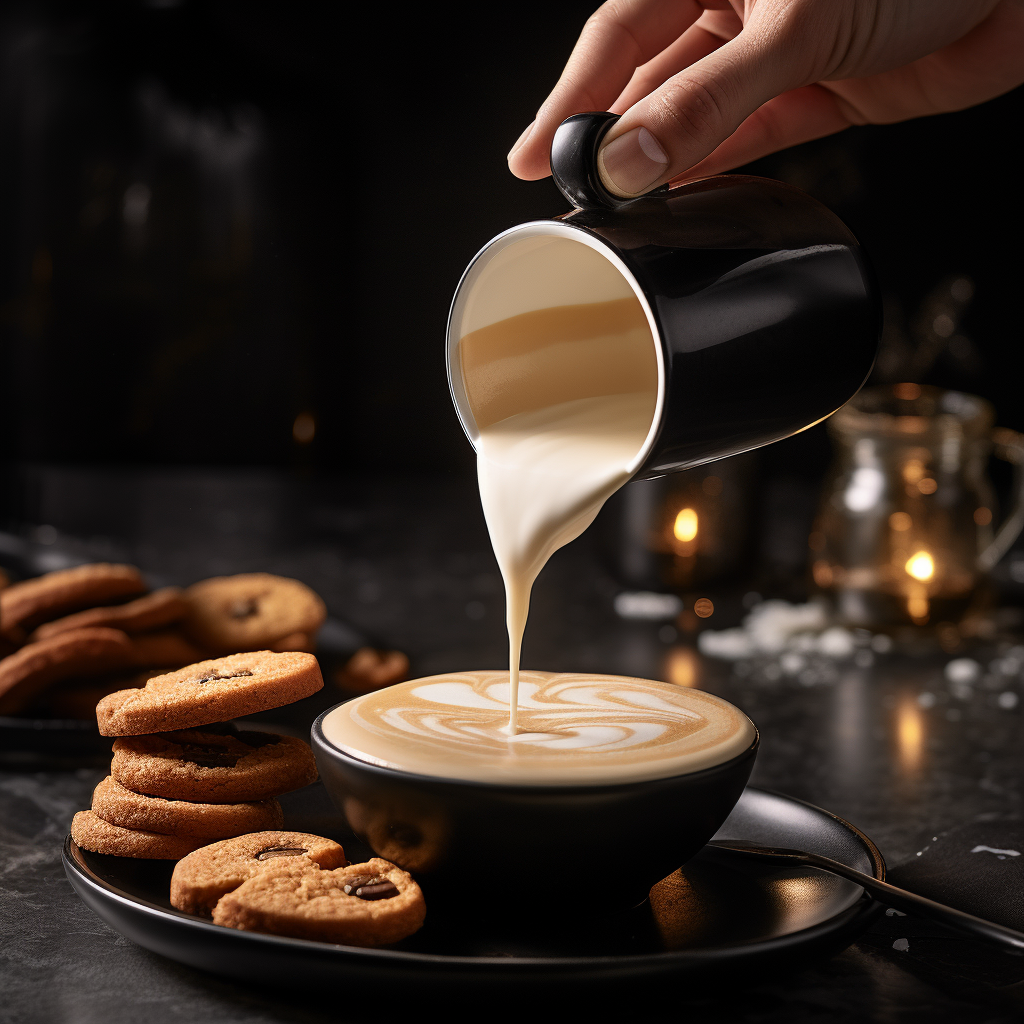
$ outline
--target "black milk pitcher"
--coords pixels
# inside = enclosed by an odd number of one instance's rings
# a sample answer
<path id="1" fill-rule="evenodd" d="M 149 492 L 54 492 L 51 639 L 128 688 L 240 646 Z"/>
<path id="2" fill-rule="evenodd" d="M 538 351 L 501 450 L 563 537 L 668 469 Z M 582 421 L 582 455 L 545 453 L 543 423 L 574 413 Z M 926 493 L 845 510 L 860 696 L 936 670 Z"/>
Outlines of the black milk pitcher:
<path id="1" fill-rule="evenodd" d="M 601 139 L 617 118 L 604 112 L 570 116 L 559 128 L 552 143 L 551 164 L 556 184 L 575 209 L 556 218 L 524 223 L 495 236 L 472 260 L 456 290 L 448 322 L 447 353 L 451 393 L 464 428 L 474 445 L 479 433 L 460 362 L 460 340 L 474 329 L 526 309 L 594 302 L 631 293 L 639 300 L 655 340 L 658 360 L 658 395 L 655 424 L 635 465 L 635 479 L 650 479 L 765 445 L 802 431 L 833 414 L 857 392 L 871 371 L 881 329 L 880 303 L 869 264 L 854 235 L 830 210 L 795 187 L 773 180 L 741 175 L 713 176 L 625 201 L 609 193 L 598 177 L 596 156 Z"/>

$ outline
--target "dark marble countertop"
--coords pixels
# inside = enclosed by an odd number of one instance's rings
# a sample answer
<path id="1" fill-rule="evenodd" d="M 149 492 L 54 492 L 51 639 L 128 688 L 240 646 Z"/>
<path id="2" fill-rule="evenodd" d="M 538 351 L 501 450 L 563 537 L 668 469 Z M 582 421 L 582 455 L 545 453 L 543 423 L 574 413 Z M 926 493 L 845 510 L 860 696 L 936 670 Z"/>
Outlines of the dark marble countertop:
<path id="1" fill-rule="evenodd" d="M 875 652 L 865 640 L 851 658 L 779 666 L 777 658 L 729 663 L 700 656 L 693 638 L 661 623 L 619 619 L 611 606 L 619 587 L 604 567 L 595 540 L 585 538 L 557 554 L 537 584 L 523 663 L 554 670 L 595 670 L 668 679 L 718 692 L 743 708 L 760 728 L 762 745 L 752 783 L 809 801 L 847 819 L 873 839 L 885 857 L 892 881 L 1021 928 L 1024 924 L 1023 857 L 990 851 L 1024 850 L 1020 832 L 1023 755 L 1020 696 L 1024 677 L 1024 641 L 1006 634 L 956 652 L 977 662 L 977 678 L 965 685 L 944 671 L 951 657 L 938 650 Z M 34 527 L 4 541 L 7 559 L 31 557 L 39 571 L 82 559 L 125 559 L 139 565 L 157 583 L 184 583 L 222 573 L 263 570 L 301 578 L 323 594 L 333 623 L 324 644 L 338 655 L 364 641 L 407 651 L 417 674 L 505 664 L 502 590 L 471 483 L 435 481 L 311 481 L 258 473 L 110 472 L 43 474 Z M 253 989 L 178 965 L 136 946 L 109 928 L 78 899 L 63 876 L 59 853 L 73 813 L 89 805 L 92 787 L 106 774 L 103 760 L 59 763 L 7 752 L 0 775 L 0 1020 L 8 1023 L 261 1022 L 398 1019 L 385 994 L 341 992 L 334 999 Z M 835 957 L 783 976 L 706 992 L 689 981 L 671 1009 L 646 1008 L 644 1018 L 798 1023 L 815 1021 L 1008 1022 L 1020 1018 L 1024 964 L 910 918 L 883 916 L 852 946 Z M 593 1017 L 636 1015 L 638 992 L 623 991 L 621 1007 L 607 1002 L 586 1012 Z M 532 1018 L 586 1005 L 584 993 L 567 992 L 546 1007 L 528 1007 Z M 452 994 L 459 1015 L 476 1013 Z"/>

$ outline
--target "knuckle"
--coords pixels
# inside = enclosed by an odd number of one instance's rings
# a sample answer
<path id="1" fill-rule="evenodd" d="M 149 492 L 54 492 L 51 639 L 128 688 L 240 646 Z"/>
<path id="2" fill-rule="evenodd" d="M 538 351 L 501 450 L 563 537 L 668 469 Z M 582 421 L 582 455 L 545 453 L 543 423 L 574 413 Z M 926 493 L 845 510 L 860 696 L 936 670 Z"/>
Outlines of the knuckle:
<path id="1" fill-rule="evenodd" d="M 586 26 L 598 28 L 613 27 L 621 27 L 624 19 L 626 5 L 620 0 L 608 0 L 590 15 L 586 22 Z"/>
<path id="2" fill-rule="evenodd" d="M 721 90 L 713 83 L 699 82 L 692 79 L 682 79 L 673 82 L 666 86 L 659 97 L 659 103 L 662 115 L 686 135 L 706 136 L 717 131 L 723 123 L 725 103 Z"/>
<path id="3" fill-rule="evenodd" d="M 630 27 L 630 4 L 621 0 L 609 0 L 591 14 L 585 23 L 581 38 L 604 39 L 617 37 L 633 48 L 639 49 L 633 32 Z"/>

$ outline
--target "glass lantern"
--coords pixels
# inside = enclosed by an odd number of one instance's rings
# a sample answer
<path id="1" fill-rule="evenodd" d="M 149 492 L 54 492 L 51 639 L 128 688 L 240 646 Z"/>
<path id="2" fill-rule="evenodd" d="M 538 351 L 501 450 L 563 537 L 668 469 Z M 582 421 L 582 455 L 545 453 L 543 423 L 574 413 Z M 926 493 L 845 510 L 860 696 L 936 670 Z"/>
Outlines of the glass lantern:
<path id="1" fill-rule="evenodd" d="M 729 578 L 745 564 L 750 533 L 749 494 L 755 462 L 750 454 L 743 454 L 653 480 L 631 482 L 609 500 L 601 519 L 605 553 L 620 584 L 636 589 L 681 593 Z"/>
<path id="2" fill-rule="evenodd" d="M 1012 543 L 1024 523 L 1021 495 L 1024 436 L 994 427 L 992 405 L 976 396 L 912 384 L 894 386 L 864 389 L 828 422 L 835 448 L 835 460 L 810 540 L 814 584 L 833 598 L 838 617 L 849 624 L 869 627 L 957 623 L 969 608 L 987 574 Z M 987 476 L 987 460 L 992 451 L 1015 464 L 1014 510 L 996 535 L 993 530 L 995 498 Z"/>

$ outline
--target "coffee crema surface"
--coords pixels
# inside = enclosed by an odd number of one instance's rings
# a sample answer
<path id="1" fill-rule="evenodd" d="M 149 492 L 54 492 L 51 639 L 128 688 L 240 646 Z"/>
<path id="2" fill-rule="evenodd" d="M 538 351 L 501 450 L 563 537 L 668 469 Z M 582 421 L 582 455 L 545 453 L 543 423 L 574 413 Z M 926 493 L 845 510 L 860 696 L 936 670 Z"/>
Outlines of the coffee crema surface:
<path id="1" fill-rule="evenodd" d="M 321 723 L 325 739 L 354 758 L 388 768 L 433 777 L 516 785 L 599 785 L 659 779 L 694 772 L 725 763 L 749 749 L 757 734 L 754 726 L 740 710 L 715 695 L 662 682 L 609 675 L 523 671 L 520 676 L 518 733 L 508 735 L 509 672 L 495 670 L 451 673 L 404 682 L 349 701 L 330 712 Z"/>

